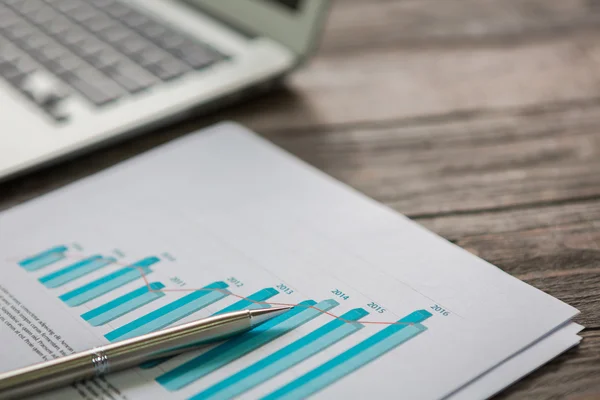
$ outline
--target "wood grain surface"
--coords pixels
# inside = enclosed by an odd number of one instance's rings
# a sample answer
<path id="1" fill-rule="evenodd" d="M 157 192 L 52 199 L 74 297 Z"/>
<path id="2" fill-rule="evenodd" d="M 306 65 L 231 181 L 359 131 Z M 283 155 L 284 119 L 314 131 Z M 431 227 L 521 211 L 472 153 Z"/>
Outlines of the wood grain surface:
<path id="1" fill-rule="evenodd" d="M 338 0 L 333 6 L 321 49 L 313 61 L 288 79 L 286 86 L 264 96 L 207 116 L 199 117 L 19 178 L 0 184 L 0 209 L 6 209 L 112 165 L 217 120 L 232 119 L 249 126 L 283 148 L 368 195 L 413 218 L 435 232 L 487 260 L 511 274 L 581 309 L 578 321 L 586 326 L 583 343 L 501 393 L 500 399 L 600 399 L 600 41 L 600 0 Z"/>

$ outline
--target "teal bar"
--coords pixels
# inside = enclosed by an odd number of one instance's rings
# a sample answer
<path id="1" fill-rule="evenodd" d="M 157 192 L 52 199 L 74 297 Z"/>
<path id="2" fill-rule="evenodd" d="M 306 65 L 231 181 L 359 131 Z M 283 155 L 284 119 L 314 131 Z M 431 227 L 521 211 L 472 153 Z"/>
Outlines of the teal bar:
<path id="1" fill-rule="evenodd" d="M 419 310 L 397 321 L 397 325 L 391 325 L 366 339 L 353 347 L 264 397 L 263 400 L 284 399 L 303 399 L 321 390 L 347 375 L 367 364 L 403 343 L 416 336 L 428 328 L 419 324 L 433 315 L 425 310 Z"/>
<path id="2" fill-rule="evenodd" d="M 364 325 L 354 322 L 347 322 L 359 320 L 369 314 L 366 310 L 358 308 L 347 312 L 338 319 L 332 321 L 294 342 L 235 374 L 223 380 L 194 396 L 189 400 L 212 399 L 231 399 L 244 393 L 256 386 L 287 370 L 361 329 Z"/>
<path id="3" fill-rule="evenodd" d="M 301 303 L 289 311 L 258 326 L 248 333 L 238 336 L 175 368 L 156 378 L 157 382 L 171 392 L 182 388 L 269 342 L 317 317 L 323 311 L 328 311 L 339 304 L 334 300 L 326 300 L 315 305 L 315 301 L 309 300 Z"/>
<path id="4" fill-rule="evenodd" d="M 116 262 L 116 258 L 109 257 L 105 258 L 99 255 L 97 255 L 80 261 L 55 272 L 42 277 L 38 279 L 43 285 L 49 288 L 56 288 L 99 269 L 112 263 Z"/>
<path id="5" fill-rule="evenodd" d="M 149 257 L 128 266 L 91 282 L 85 285 L 59 296 L 66 304 L 72 307 L 81 305 L 100 296 L 152 272 L 149 266 L 159 261 L 157 257 Z"/>
<path id="6" fill-rule="evenodd" d="M 145 285 L 137 289 L 87 312 L 80 316 L 93 326 L 101 326 L 123 315 L 164 296 L 165 294 L 159 290 L 165 287 L 161 282 L 154 282 L 147 286 Z"/>
<path id="7" fill-rule="evenodd" d="M 212 315 L 214 316 L 225 313 L 243 310 L 245 309 L 268 308 L 271 306 L 267 304 L 259 304 L 265 301 L 279 293 L 275 288 L 266 288 L 254 293 L 246 299 L 240 300 L 231 305 L 224 308 Z M 140 365 L 140 368 L 145 369 L 150 369 L 155 367 L 170 359 L 171 357 L 160 358 L 162 359 L 151 360 Z"/>
<path id="8" fill-rule="evenodd" d="M 18 264 L 26 270 L 30 272 L 32 271 L 36 271 L 49 265 L 65 258 L 65 254 L 64 253 L 68 250 L 66 246 L 57 246 L 40 253 L 39 253 L 34 256 L 21 260 Z"/>
<path id="9" fill-rule="evenodd" d="M 223 289 L 229 287 L 226 283 L 219 281 L 206 286 L 200 290 L 195 291 L 141 317 L 106 334 L 105 337 L 111 341 L 122 340 L 148 333 L 165 327 L 193 313 L 198 311 L 219 300 L 227 296 L 230 293 Z"/>
<path id="10" fill-rule="evenodd" d="M 254 293 L 245 299 L 242 299 L 233 304 L 229 306 L 224 308 L 213 315 L 219 315 L 225 313 L 243 310 L 247 309 L 266 308 L 270 307 L 268 304 L 259 304 L 271 298 L 280 292 L 273 288 L 266 288 Z"/>

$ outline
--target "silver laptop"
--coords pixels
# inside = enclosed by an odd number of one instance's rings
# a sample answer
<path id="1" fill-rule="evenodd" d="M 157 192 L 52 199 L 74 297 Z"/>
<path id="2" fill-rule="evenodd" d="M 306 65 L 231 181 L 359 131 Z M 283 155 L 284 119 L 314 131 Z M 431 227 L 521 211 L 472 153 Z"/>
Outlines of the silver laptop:
<path id="1" fill-rule="evenodd" d="M 264 88 L 300 63 L 310 52 L 326 13 L 327 0 L 0 0 L 0 179 L 75 153 L 185 116 L 209 104 L 216 104 Z"/>

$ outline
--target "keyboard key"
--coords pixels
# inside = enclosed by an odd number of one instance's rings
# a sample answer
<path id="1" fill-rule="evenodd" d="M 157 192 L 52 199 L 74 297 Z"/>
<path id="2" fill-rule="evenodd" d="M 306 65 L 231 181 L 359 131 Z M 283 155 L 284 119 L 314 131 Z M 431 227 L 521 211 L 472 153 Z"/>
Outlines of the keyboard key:
<path id="1" fill-rule="evenodd" d="M 13 65 L 24 75 L 27 75 L 37 70 L 38 69 L 38 65 L 36 64 L 34 60 L 27 56 L 25 56 L 17 59 L 13 61 Z"/>
<path id="2" fill-rule="evenodd" d="M 39 0 L 24 0 L 26 1 L 17 2 L 12 5 L 12 8 L 21 14 L 27 14 L 35 12 L 43 7 L 44 7 L 44 3 Z"/>
<path id="3" fill-rule="evenodd" d="M 186 44 L 186 37 L 180 34 L 173 32 L 168 32 L 163 35 L 156 37 L 154 41 L 161 47 L 168 49 L 173 49 L 178 48 Z"/>
<path id="4" fill-rule="evenodd" d="M 86 5 L 82 5 L 73 9 L 66 13 L 67 16 L 78 23 L 85 24 L 86 22 L 99 14 L 97 10 L 90 6 Z"/>
<path id="5" fill-rule="evenodd" d="M 64 75 L 63 79 L 81 94 L 94 104 L 100 106 L 115 100 L 122 96 L 123 92 L 114 82 L 96 72 L 95 70 L 90 70 L 86 69 L 70 73 Z"/>
<path id="6" fill-rule="evenodd" d="M 169 32 L 165 26 L 158 23 L 154 21 L 149 21 L 137 27 L 135 30 L 147 38 L 151 40 L 155 40 L 163 36 Z"/>
<path id="7" fill-rule="evenodd" d="M 124 18 L 131 10 L 131 8 L 119 2 L 115 2 L 110 4 L 103 7 L 103 11 L 107 12 L 109 14 L 118 19 Z"/>
<path id="8" fill-rule="evenodd" d="M 33 99 L 36 104 L 43 105 L 54 98 L 61 98 L 67 95 L 64 85 L 51 75 L 45 71 L 41 71 L 29 75 L 22 81 L 21 88 L 29 97 Z"/>
<path id="9" fill-rule="evenodd" d="M 190 41 L 186 41 L 180 46 L 166 49 L 174 55 L 182 60 L 195 69 L 203 68 L 222 58 L 222 56 L 214 51 L 210 50 L 205 47 Z"/>
<path id="10" fill-rule="evenodd" d="M 134 64 L 122 62 L 122 63 L 112 65 L 103 69 L 103 72 L 132 94 L 148 88 L 156 83 L 156 80 L 144 70 Z"/>
<path id="11" fill-rule="evenodd" d="M 33 23 L 38 26 L 41 26 L 47 24 L 58 16 L 57 12 L 50 7 L 45 6 L 27 15 L 27 18 Z"/>
<path id="12" fill-rule="evenodd" d="M 13 84 L 18 83 L 37 69 L 37 65 L 30 57 L 11 45 L 4 42 L 0 42 L 0 76 L 13 83 Z"/>
<path id="13" fill-rule="evenodd" d="M 36 34 L 31 36 L 24 39 L 19 43 L 24 50 L 29 51 L 39 49 L 48 45 L 53 42 L 45 35 Z"/>
<path id="14" fill-rule="evenodd" d="M 138 12 L 134 10 L 130 10 L 130 12 L 121 17 L 121 21 L 126 25 L 134 29 L 143 25 L 151 22 L 150 18 L 142 13 Z"/>
<path id="15" fill-rule="evenodd" d="M 150 46 L 139 52 L 135 53 L 130 56 L 133 60 L 143 66 L 154 64 L 166 58 L 171 58 L 173 57 L 162 50 L 156 47 Z"/>
<path id="16" fill-rule="evenodd" d="M 41 62 L 45 63 L 48 61 L 56 60 L 61 58 L 67 56 L 67 50 L 55 44 L 51 45 L 48 45 L 34 51 L 32 55 Z"/>
<path id="17" fill-rule="evenodd" d="M 102 9 L 116 2 L 114 1 L 116 0 L 85 0 L 89 3 L 101 9 Z"/>
<path id="18" fill-rule="evenodd" d="M 0 9 L 0 30 L 6 29 L 12 26 L 20 21 L 21 19 L 18 15 L 6 8 L 2 9 L 1 7 Z"/>
<path id="19" fill-rule="evenodd" d="M 98 53 L 103 50 L 107 48 L 106 44 L 98 40 L 92 36 L 89 36 L 76 43 L 72 46 L 72 50 L 81 57 L 85 58 L 94 54 Z"/>
<path id="20" fill-rule="evenodd" d="M 6 80 L 13 83 L 17 83 L 23 79 L 24 79 L 25 75 L 20 72 L 12 63 L 0 63 L 0 76 Z"/>
<path id="21" fill-rule="evenodd" d="M 58 16 L 50 21 L 48 24 L 41 27 L 43 29 L 51 35 L 55 35 L 58 36 L 67 32 L 74 26 L 66 17 Z"/>
<path id="22" fill-rule="evenodd" d="M 86 57 L 84 57 L 86 61 L 96 68 L 101 69 L 105 68 L 123 61 L 124 56 L 117 52 L 112 49 L 106 48 L 97 53 L 92 54 Z"/>
<path id="23" fill-rule="evenodd" d="M 116 27 L 107 29 L 98 33 L 99 37 L 104 40 L 111 44 L 115 44 L 122 41 L 126 38 L 131 37 L 133 33 L 132 31 L 121 26 Z"/>
<path id="24" fill-rule="evenodd" d="M 116 48 L 127 56 L 138 53 L 148 48 L 151 44 L 139 37 L 131 36 L 126 38 L 121 41 L 114 44 L 115 48 Z"/>
<path id="25" fill-rule="evenodd" d="M 116 27 L 117 23 L 112 19 L 104 15 L 96 15 L 96 16 L 87 21 L 86 22 L 86 28 L 92 32 L 97 33 L 109 29 Z"/>
<path id="26" fill-rule="evenodd" d="M 56 75 L 60 77 L 66 74 L 74 71 L 80 69 L 83 65 L 83 61 L 79 58 L 75 56 L 69 54 L 58 59 L 52 60 L 42 64 L 50 71 Z"/>
<path id="27" fill-rule="evenodd" d="M 81 1 L 77 0 L 52 0 L 48 2 L 50 3 L 50 5 L 55 8 L 64 13 L 68 13 L 70 11 L 80 6 L 81 5 Z"/>
<path id="28" fill-rule="evenodd" d="M 15 47 L 5 42 L 0 42 L 0 63 L 8 62 L 12 62 L 18 59 L 22 56 L 22 52 Z"/>
<path id="29" fill-rule="evenodd" d="M 6 28 L 4 32 L 4 36 L 12 41 L 20 40 L 32 35 L 36 31 L 33 27 L 25 21 L 19 21 Z"/>
<path id="30" fill-rule="evenodd" d="M 76 106 L 72 99 L 68 98 L 54 97 L 49 97 L 46 102 L 46 103 L 42 105 L 45 111 L 57 121 L 60 122 L 64 122 L 72 118 L 72 115 L 76 113 Z"/>
<path id="31" fill-rule="evenodd" d="M 189 65 L 195 69 L 203 68 L 223 58 L 220 54 L 204 45 L 196 42 L 179 33 L 164 29 L 164 33 L 151 38 L 152 41 Z M 140 30 L 144 35 L 148 31 Z"/>
<path id="32" fill-rule="evenodd" d="M 89 34 L 82 29 L 73 25 L 69 25 L 67 29 L 54 36 L 67 47 L 72 48 L 89 37 Z"/>
<path id="33" fill-rule="evenodd" d="M 167 58 L 146 66 L 145 67 L 151 72 L 162 80 L 166 81 L 174 79 L 184 74 L 189 71 L 189 67 L 175 59 L 171 59 Z"/>

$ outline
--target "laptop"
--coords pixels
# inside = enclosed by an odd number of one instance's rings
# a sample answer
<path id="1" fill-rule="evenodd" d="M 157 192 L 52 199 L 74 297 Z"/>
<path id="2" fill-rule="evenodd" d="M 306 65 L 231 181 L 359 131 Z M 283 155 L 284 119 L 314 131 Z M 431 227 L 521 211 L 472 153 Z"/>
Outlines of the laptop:
<path id="1" fill-rule="evenodd" d="M 313 48 L 324 19 L 328 1 L 324 0 L 0 0 L 0 180 L 65 157 L 180 119 L 209 106 L 217 106 L 266 89 L 305 60 Z"/>

